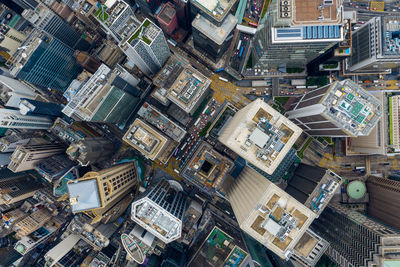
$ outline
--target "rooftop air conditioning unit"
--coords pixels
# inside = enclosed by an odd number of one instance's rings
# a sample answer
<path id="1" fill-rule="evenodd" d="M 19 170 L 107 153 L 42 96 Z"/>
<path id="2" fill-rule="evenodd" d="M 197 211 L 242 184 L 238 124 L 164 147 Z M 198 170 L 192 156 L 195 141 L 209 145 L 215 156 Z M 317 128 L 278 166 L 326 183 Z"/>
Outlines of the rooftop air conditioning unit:
<path id="1" fill-rule="evenodd" d="M 324 0 L 323 3 L 324 6 L 329 6 L 333 5 L 333 0 Z"/>

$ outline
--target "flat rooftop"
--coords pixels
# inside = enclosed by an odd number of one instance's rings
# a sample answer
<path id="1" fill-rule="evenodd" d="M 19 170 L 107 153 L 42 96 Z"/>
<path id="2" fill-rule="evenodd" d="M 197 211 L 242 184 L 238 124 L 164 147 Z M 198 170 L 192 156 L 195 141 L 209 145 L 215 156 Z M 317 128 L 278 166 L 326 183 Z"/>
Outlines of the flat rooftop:
<path id="1" fill-rule="evenodd" d="M 400 16 L 383 16 L 380 18 L 384 21 L 382 21 L 383 34 L 384 36 L 382 37 L 384 41 L 383 44 L 382 51 L 383 49 L 383 55 L 390 56 L 400 56 L 400 47 L 399 43 L 400 35 Z"/>
<path id="2" fill-rule="evenodd" d="M 148 45 L 151 45 L 154 40 L 160 33 L 160 31 L 162 35 L 161 29 L 149 20 L 147 19 L 146 18 L 138 28 L 128 40 L 128 44 L 134 45 L 136 41 L 141 40 Z"/>
<path id="3" fill-rule="evenodd" d="M 322 98 L 321 102 L 325 107 L 324 116 L 330 119 L 333 123 L 342 128 L 345 132 L 351 136 L 365 136 L 369 134 L 376 125 L 382 114 L 382 108 L 380 102 L 372 95 L 360 86 L 348 79 L 332 84 L 326 95 Z"/>
<path id="4" fill-rule="evenodd" d="M 238 21 L 236 17 L 230 13 L 224 21 L 221 26 L 217 26 L 204 17 L 198 14 L 192 23 L 192 26 L 217 44 L 222 45 L 225 40 L 232 31 L 236 26 Z"/>
<path id="5" fill-rule="evenodd" d="M 117 0 L 115 1 L 108 1 L 104 4 L 99 6 L 99 8 L 94 14 L 95 17 L 111 31 L 115 38 L 117 38 L 120 43 L 127 39 L 127 37 L 132 35 L 132 33 L 139 27 L 140 23 L 135 17 L 133 11 L 129 5 L 125 2 L 121 0 Z"/>
<path id="6" fill-rule="evenodd" d="M 203 142 L 198 148 L 190 160 L 185 167 L 182 173 L 182 176 L 198 186 L 208 193 L 212 193 L 219 189 L 227 173 L 231 170 L 233 166 L 233 162 L 227 158 L 223 156 L 213 149 L 207 142 Z"/>
<path id="7" fill-rule="evenodd" d="M 156 159 L 159 154 L 165 147 L 168 141 L 168 139 L 151 126 L 146 123 L 140 119 L 136 119 L 129 128 L 123 137 L 123 141 L 124 141 L 131 146 L 136 149 L 140 151 L 143 155 L 152 160 Z"/>
<path id="8" fill-rule="evenodd" d="M 293 16 L 292 23 L 293 25 L 300 24 L 334 24 L 341 23 L 343 19 L 342 14 L 342 9 L 341 5 L 340 0 L 288 0 L 289 2 L 293 2 Z M 280 1 L 282 7 L 283 2 L 284 1 Z"/>
<path id="9" fill-rule="evenodd" d="M 282 258 L 286 258 L 289 251 L 293 250 L 296 245 L 317 215 L 274 184 L 270 182 L 263 196 L 257 204 L 259 208 L 250 212 L 246 220 L 241 227 L 245 227 L 246 232 L 262 244 Z"/>
<path id="10" fill-rule="evenodd" d="M 261 99 L 257 99 L 236 113 L 233 118 L 228 124 L 220 136 L 219 140 L 228 147 L 240 156 L 255 166 L 268 174 L 273 174 L 302 132 L 302 130 L 287 118 L 271 107 Z"/>
<path id="11" fill-rule="evenodd" d="M 187 132 L 183 128 L 179 126 L 164 115 L 154 107 L 146 102 L 145 102 L 139 110 L 137 114 L 149 123 L 164 133 L 173 140 L 180 142 L 183 138 Z"/>
<path id="12" fill-rule="evenodd" d="M 228 14 L 230 10 L 236 2 L 236 0 L 196 0 L 192 1 L 192 5 L 193 4 L 211 17 L 217 21 L 221 22 L 227 15 Z"/>
<path id="13" fill-rule="evenodd" d="M 201 73 L 195 69 L 187 62 L 175 56 L 171 56 L 161 71 L 157 75 L 154 80 L 154 84 L 161 88 L 165 88 L 168 92 L 166 97 L 186 112 L 189 113 L 193 110 L 198 102 L 203 96 L 208 89 L 211 81 Z"/>
<path id="14" fill-rule="evenodd" d="M 157 17 L 167 24 L 168 25 L 169 25 L 171 21 L 176 14 L 176 12 L 173 6 L 173 5 L 166 3 L 163 8 L 160 12 Z"/>

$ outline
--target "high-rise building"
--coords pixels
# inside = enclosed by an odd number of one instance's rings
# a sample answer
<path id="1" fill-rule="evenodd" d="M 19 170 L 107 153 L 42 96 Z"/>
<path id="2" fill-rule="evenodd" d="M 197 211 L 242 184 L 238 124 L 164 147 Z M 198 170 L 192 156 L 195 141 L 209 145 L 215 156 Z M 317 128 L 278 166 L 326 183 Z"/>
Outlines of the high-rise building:
<path id="1" fill-rule="evenodd" d="M 391 179 L 374 176 L 369 176 L 366 183 L 369 196 L 368 209 L 368 215 L 378 219 L 383 222 L 393 227 L 400 228 L 400 206 L 397 200 L 400 195 L 400 181 L 391 180 Z"/>
<path id="2" fill-rule="evenodd" d="M 55 266 L 59 266 L 57 264 L 61 258 L 65 256 L 81 239 L 80 239 L 79 235 L 74 234 L 70 234 L 64 239 L 46 253 L 44 256 L 47 265 L 45 265 L 50 267 Z"/>
<path id="3" fill-rule="evenodd" d="M 388 97 L 389 115 L 389 142 L 388 146 L 391 152 L 397 153 L 400 152 L 400 96 L 396 95 L 393 95 Z"/>
<path id="4" fill-rule="evenodd" d="M 138 180 L 137 176 L 138 174 L 136 164 L 131 162 L 114 166 L 110 168 L 101 170 L 96 172 L 92 171 L 87 173 L 81 178 L 68 182 L 69 199 L 71 204 L 72 212 L 76 213 L 83 212 L 92 218 L 92 224 L 100 221 L 105 213 L 116 205 L 118 205 L 118 202 L 132 190 L 132 187 L 136 185 Z"/>
<path id="5" fill-rule="evenodd" d="M 286 114 L 290 120 L 291 120 L 309 134 L 313 136 L 322 136 L 343 137 L 348 136 L 352 137 L 367 136 L 377 124 L 381 117 L 383 108 L 378 100 L 363 88 L 352 81 L 348 79 L 347 80 L 339 81 L 333 83 L 311 91 L 298 98 L 290 107 Z"/>
<path id="6" fill-rule="evenodd" d="M 32 24 L 36 28 L 61 42 L 72 49 L 76 50 L 74 49 L 85 51 L 89 50 L 90 45 L 87 41 L 82 38 L 82 34 L 75 31 L 65 20 L 44 4 L 40 3 L 36 8 L 32 9 L 26 9 L 22 12 L 22 16 Z"/>
<path id="7" fill-rule="evenodd" d="M 173 152 L 179 143 L 175 141 L 165 135 L 160 131 L 138 118 L 132 123 L 132 124 L 126 132 L 122 139 L 126 143 L 142 153 L 145 157 L 151 160 L 158 160 L 164 163 L 167 163 Z"/>
<path id="8" fill-rule="evenodd" d="M 11 74 L 17 78 L 28 82 L 36 86 L 53 89 L 61 91 L 65 91 L 68 87 L 72 80 L 76 78 L 78 74 L 82 71 L 82 67 L 77 63 L 74 57 L 74 50 L 61 42 L 57 39 L 48 37 L 38 31 L 34 31 L 21 46 L 21 47 L 8 61 L 11 65 Z"/>
<path id="9" fill-rule="evenodd" d="M 292 257 L 306 261 L 314 259 L 318 260 L 321 256 L 324 250 L 321 248 L 326 247 L 326 243 L 316 235 L 308 233 L 307 230 L 317 215 L 316 212 L 307 207 L 301 203 L 253 169 L 246 166 L 243 170 L 230 186 L 227 191 L 227 196 L 232 206 L 233 211 L 241 229 L 246 233 L 262 244 L 282 259 L 288 259 Z"/>
<path id="10" fill-rule="evenodd" d="M 41 227 L 51 219 L 52 215 L 50 211 L 46 208 L 42 208 L 38 210 L 31 213 L 31 214 L 15 224 L 14 229 L 16 232 L 16 236 L 19 240 L 20 239 L 24 236 L 28 235 L 35 231 Z"/>
<path id="11" fill-rule="evenodd" d="M 53 123 L 53 122 L 50 118 L 46 117 L 26 115 L 22 115 L 20 111 L 12 109 L 0 108 L 0 124 L 2 127 L 18 129 L 50 129 Z"/>
<path id="12" fill-rule="evenodd" d="M 23 33 L 5 24 L 1 24 L 0 35 L 0 47 L 2 51 L 1 51 L 0 55 L 6 59 L 7 61 L 12 54 L 16 52 L 16 51 L 24 41 L 26 39 L 26 35 Z"/>
<path id="13" fill-rule="evenodd" d="M 34 164 L 43 159 L 47 158 L 53 155 L 60 154 L 65 152 L 65 148 L 62 144 L 56 143 L 54 144 L 48 144 L 26 145 L 19 145 L 13 153 L 11 157 L 11 161 L 7 168 L 15 172 L 19 172 L 34 169 Z"/>
<path id="14" fill-rule="evenodd" d="M 400 49 L 398 41 L 400 37 L 399 33 L 400 27 L 400 17 L 396 16 L 377 16 L 372 18 L 358 29 L 352 33 L 352 53 L 350 57 L 345 60 L 345 65 L 344 67 L 347 72 L 362 73 L 390 73 L 391 69 L 399 66 L 400 54 Z"/>
<path id="15" fill-rule="evenodd" d="M 61 117 L 63 115 L 62 110 L 62 106 L 58 104 L 55 103 L 45 102 L 34 100 L 23 98 L 22 98 L 20 103 L 19 105 L 20 113 L 24 115 L 30 115 L 43 116 L 53 118 Z"/>
<path id="16" fill-rule="evenodd" d="M 110 158 L 114 151 L 114 147 L 113 143 L 109 140 L 102 137 L 97 137 L 93 138 L 85 138 L 76 142 L 72 143 L 67 149 L 66 153 L 71 160 L 78 161 L 81 166 L 87 166 L 90 164 L 94 164 Z"/>
<path id="17" fill-rule="evenodd" d="M 64 95 L 68 99 L 68 103 L 63 109 L 63 113 L 78 120 L 100 122 L 105 122 L 112 123 L 124 126 L 127 121 L 138 106 L 140 102 L 143 92 L 135 86 L 140 82 L 139 80 L 122 67 L 118 65 L 112 70 L 103 63 L 94 74 L 89 76 L 83 81 L 73 82 Z"/>
<path id="18" fill-rule="evenodd" d="M 91 73 L 95 73 L 100 66 L 101 66 L 101 62 L 93 56 L 89 54 L 86 52 L 79 51 L 75 51 L 75 53 L 74 55 L 77 61 L 83 68 Z"/>
<path id="19" fill-rule="evenodd" d="M 174 0 L 172 1 L 175 6 L 176 13 L 178 21 L 180 27 L 187 31 L 191 29 L 191 21 L 192 21 L 191 17 L 190 6 L 190 2 L 186 0 Z"/>
<path id="20" fill-rule="evenodd" d="M 155 185 L 140 198 L 132 203 L 131 219 L 142 227 L 147 231 L 162 241 L 167 244 L 180 238 L 182 231 L 182 221 L 184 213 L 186 209 L 186 196 L 180 184 L 176 181 L 162 179 L 162 180 Z"/>
<path id="21" fill-rule="evenodd" d="M 122 49 L 129 59 L 143 72 L 148 75 L 155 75 L 165 64 L 171 54 L 163 32 L 159 27 L 149 20 L 145 19 L 132 35 L 128 39 L 123 45 Z"/>
<path id="22" fill-rule="evenodd" d="M 155 76 L 153 83 L 166 93 L 166 97 L 184 111 L 189 114 L 193 114 L 202 101 L 208 94 L 211 81 L 200 72 L 193 67 L 185 60 L 177 56 L 173 55 L 169 59 L 161 71 Z"/>
<path id="23" fill-rule="evenodd" d="M 270 106 L 261 99 L 257 99 L 237 112 L 227 124 L 224 130 L 220 135 L 218 140 L 253 165 L 268 174 L 273 174 L 302 132 L 302 130 L 292 122 Z"/>
<path id="24" fill-rule="evenodd" d="M 64 154 L 58 154 L 39 161 L 34 165 L 34 169 L 43 177 L 50 183 L 60 178 L 68 171 L 73 167 L 73 166 L 78 165 L 72 161 Z"/>
<path id="25" fill-rule="evenodd" d="M 14 152 L 18 145 L 27 145 L 30 140 L 30 136 L 26 134 L 16 133 L 10 133 L 0 139 L 0 150 L 3 154 L 4 153 Z"/>
<path id="26" fill-rule="evenodd" d="M 390 228 L 378 222 L 373 220 L 358 212 L 344 207 L 337 203 L 333 204 L 331 203 L 322 214 L 312 225 L 311 229 L 328 241 L 331 244 L 325 253 L 340 266 L 355 266 L 359 267 L 380 266 L 397 266 L 400 261 L 400 233 L 396 230 Z"/>
<path id="27" fill-rule="evenodd" d="M 93 126 L 93 123 L 82 121 L 75 121 L 69 124 L 61 118 L 57 118 L 54 123 L 50 130 L 54 134 L 64 141 L 70 144 L 71 143 L 77 142 L 85 138 L 97 137 L 101 137 L 101 132 L 97 131 Z"/>
<path id="28" fill-rule="evenodd" d="M 28 198 L 33 196 L 37 190 L 43 187 L 34 177 L 29 174 L 22 173 L 12 177 L 4 178 L 0 179 L 0 205 L 5 204 L 11 204 Z"/>
<path id="29" fill-rule="evenodd" d="M 178 25 L 178 20 L 176 14 L 176 12 L 174 6 L 171 2 L 167 2 L 160 11 L 157 16 L 157 19 L 162 29 L 166 34 L 170 35 L 174 32 Z"/>
<path id="30" fill-rule="evenodd" d="M 146 14 L 154 14 L 157 10 L 160 5 L 161 5 L 162 1 L 158 0 L 137 0 L 137 2 L 136 2 L 141 10 Z"/>
<path id="31" fill-rule="evenodd" d="M 338 0 L 327 1 L 323 0 L 289 0 L 285 1 L 277 0 L 272 0 L 269 5 L 267 13 L 260 21 L 253 43 L 251 55 L 254 68 L 263 69 L 267 68 L 294 67 L 305 67 L 306 64 L 314 59 L 336 44 L 344 39 L 343 14 L 343 10 L 342 1 Z"/>
<path id="32" fill-rule="evenodd" d="M 382 115 L 380 120 L 378 121 L 376 125 L 368 135 L 364 136 L 353 137 L 347 138 L 346 143 L 346 155 L 359 154 L 365 154 L 370 155 L 375 154 L 384 155 L 391 150 L 400 150 L 400 140 L 398 139 L 395 141 L 394 135 L 399 132 L 400 128 L 396 128 L 396 126 L 389 128 L 387 116 Z M 387 99 L 386 94 L 382 91 L 369 92 L 380 102 L 382 108 L 386 105 L 386 101 Z M 396 107 L 397 103 L 394 101 L 388 106 L 392 108 L 391 112 L 389 112 L 389 116 L 396 116 L 399 111 Z M 396 95 L 389 98 L 389 102 L 395 99 Z M 392 139 L 387 137 L 387 129 L 389 129 L 389 136 L 393 137 Z M 398 122 L 392 120 L 393 125 Z M 394 146 L 390 149 L 388 149 L 389 146 Z M 399 145 L 393 145 L 396 143 Z"/>
<path id="33" fill-rule="evenodd" d="M 16 79 L 11 78 L 0 74 L 0 99 L 5 103 L 3 103 L 6 107 L 10 107 L 19 108 L 19 104 L 22 98 L 35 99 L 38 95 L 33 87 L 26 84 Z"/>

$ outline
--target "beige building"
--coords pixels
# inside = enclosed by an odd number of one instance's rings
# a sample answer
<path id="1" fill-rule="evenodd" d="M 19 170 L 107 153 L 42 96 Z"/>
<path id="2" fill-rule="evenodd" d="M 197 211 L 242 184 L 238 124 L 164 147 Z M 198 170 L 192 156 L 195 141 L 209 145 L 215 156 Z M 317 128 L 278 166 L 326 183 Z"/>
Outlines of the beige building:
<path id="1" fill-rule="evenodd" d="M 50 211 L 45 208 L 36 211 L 32 213 L 27 217 L 15 224 L 14 229 L 16 232 L 16 236 L 19 240 L 20 239 L 24 236 L 28 235 L 38 229 L 50 220 L 52 216 Z"/>
<path id="2" fill-rule="evenodd" d="M 145 122 L 140 119 L 136 119 L 130 127 L 123 137 L 123 141 L 134 148 L 139 151 L 147 158 L 154 161 L 156 159 L 160 160 L 161 162 L 166 163 L 170 157 L 177 144 L 175 143 L 169 138 Z"/>
<path id="3" fill-rule="evenodd" d="M 0 180 L 0 205 L 7 204 L 11 204 L 28 198 L 33 196 L 37 190 L 43 187 L 34 177 L 28 174 L 20 175 L 3 179 Z"/>
<path id="4" fill-rule="evenodd" d="M 40 160 L 51 156 L 56 154 L 60 154 L 64 152 L 65 148 L 60 144 L 56 143 L 57 144 L 50 144 L 28 145 L 22 145 L 18 146 L 11 156 L 11 161 L 8 166 L 8 170 L 9 169 L 14 172 L 19 172 L 34 169 L 34 165 Z"/>
<path id="5" fill-rule="evenodd" d="M 279 165 L 302 132 L 302 130 L 287 118 L 260 99 L 259 98 L 237 112 L 227 125 L 219 137 L 219 141 L 225 145 L 253 165 L 271 175 Z"/>
<path id="6" fill-rule="evenodd" d="M 132 162 L 118 165 L 97 172 L 93 171 L 87 173 L 81 178 L 69 182 L 67 186 L 68 187 L 70 204 L 74 213 L 84 212 L 93 219 L 92 223 L 100 222 L 104 214 L 116 205 L 131 191 L 133 186 L 137 184 L 138 178 L 136 163 Z"/>
<path id="7" fill-rule="evenodd" d="M 351 155 L 364 154 L 368 155 L 373 154 L 385 155 L 387 151 L 388 138 L 387 137 L 387 130 L 388 128 L 386 116 L 382 116 L 375 127 L 372 130 L 369 135 L 356 137 L 347 138 L 346 143 L 346 155 L 350 156 Z M 376 92 L 370 92 L 380 103 L 383 108 L 384 102 L 386 98 L 385 93 L 381 91 Z M 399 147 L 400 145 L 398 137 L 399 126 L 397 120 L 397 128 L 394 128 L 393 132 L 397 132 L 397 140 L 398 144 L 397 147 Z"/>
<path id="8" fill-rule="evenodd" d="M 297 244 L 300 242 L 311 242 L 311 239 L 301 239 L 306 231 L 315 218 L 316 214 L 291 196 L 250 167 L 245 167 L 242 172 L 229 188 L 227 192 L 227 196 L 232 206 L 235 215 L 241 229 L 283 259 L 289 259 L 294 252 L 295 247 L 304 247 Z"/>
<path id="9" fill-rule="evenodd" d="M 6 50 L 0 52 L 0 55 L 4 57 L 5 59 L 9 59 L 17 50 L 25 40 L 26 39 L 26 35 L 6 25 L 2 24 L 2 26 L 1 24 L 2 30 L 0 34 L 0 47 L 1 47 Z"/>

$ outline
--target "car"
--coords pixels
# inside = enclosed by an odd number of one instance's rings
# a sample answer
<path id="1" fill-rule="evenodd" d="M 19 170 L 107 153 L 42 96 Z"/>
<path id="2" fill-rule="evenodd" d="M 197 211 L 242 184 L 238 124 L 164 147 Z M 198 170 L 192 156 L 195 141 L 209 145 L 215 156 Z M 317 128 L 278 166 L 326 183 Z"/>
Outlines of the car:
<path id="1" fill-rule="evenodd" d="M 365 24 L 365 21 L 361 21 L 358 23 L 362 24 Z"/>
<path id="2" fill-rule="evenodd" d="M 367 5 L 366 10 L 369 10 L 371 8 L 368 6 Z"/>
<path id="3" fill-rule="evenodd" d="M 353 6 L 353 3 L 351 2 L 348 4 L 351 6 Z"/>
<path id="4" fill-rule="evenodd" d="M 354 7 L 358 9 L 360 7 L 357 5 Z"/>

